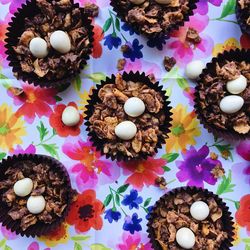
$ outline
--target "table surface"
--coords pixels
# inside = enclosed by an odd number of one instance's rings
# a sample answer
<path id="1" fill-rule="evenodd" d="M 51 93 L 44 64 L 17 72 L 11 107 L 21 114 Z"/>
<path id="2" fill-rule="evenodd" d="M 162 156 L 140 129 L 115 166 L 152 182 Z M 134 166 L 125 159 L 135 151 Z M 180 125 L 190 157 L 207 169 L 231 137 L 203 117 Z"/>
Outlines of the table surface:
<path id="1" fill-rule="evenodd" d="M 183 72 L 186 64 L 191 60 L 198 59 L 208 62 L 221 51 L 233 48 L 250 47 L 250 38 L 242 35 L 235 18 L 234 11 L 235 0 L 200 0 L 195 14 L 179 31 L 175 33 L 165 42 L 157 40 L 149 42 L 144 38 L 136 34 L 117 19 L 110 6 L 108 0 L 90 0 L 100 6 L 100 16 L 94 20 L 95 34 L 94 53 L 88 62 L 88 66 L 66 91 L 57 93 L 53 90 L 41 89 L 16 80 L 8 66 L 3 47 L 6 28 L 12 15 L 24 0 L 0 0 L 0 134 L 0 158 L 17 153 L 36 153 L 50 155 L 59 159 L 68 169 L 73 187 L 78 191 L 78 200 L 61 228 L 47 237 L 33 239 L 17 236 L 0 226 L 0 249 L 8 250 L 13 249 L 17 250 L 62 249 L 72 250 L 91 249 L 95 250 L 116 249 L 126 250 L 139 249 L 151 249 L 146 232 L 147 214 L 156 200 L 168 190 L 177 187 L 191 185 L 204 187 L 220 195 L 230 208 L 235 221 L 236 233 L 233 249 L 250 249 L 250 141 L 234 143 L 220 139 L 216 139 L 201 126 L 193 110 L 193 101 L 194 83 L 186 79 Z M 60 126 L 60 113 L 70 102 L 74 102 L 83 114 L 89 92 L 103 78 L 117 72 L 116 66 L 117 60 L 124 57 L 128 60 L 124 70 L 144 71 L 148 74 L 153 73 L 169 94 L 174 113 L 172 127 L 167 144 L 151 159 L 131 164 L 118 164 L 102 157 L 89 142 L 84 125 L 73 131 L 62 130 Z M 186 43 L 184 38 L 189 26 L 198 31 L 202 41 L 196 48 Z M 168 73 L 163 69 L 163 56 L 174 56 L 177 60 L 177 65 Z M 8 89 L 13 86 L 23 88 L 27 98 L 14 97 Z M 219 164 L 225 169 L 225 175 L 221 178 L 215 179 L 210 171 Z M 154 185 L 156 176 L 164 176 L 168 184 L 165 191 Z M 123 54 L 119 48 L 125 44 L 131 47 L 129 53 Z M 209 153 L 216 153 L 219 160 L 212 160 Z M 82 5 L 88 0 L 82 0 L 78 2 Z M 106 212 L 100 210 L 104 203 Z M 6 124 L 11 130 L 6 131 Z M 104 36 L 101 29 L 105 29 Z"/>

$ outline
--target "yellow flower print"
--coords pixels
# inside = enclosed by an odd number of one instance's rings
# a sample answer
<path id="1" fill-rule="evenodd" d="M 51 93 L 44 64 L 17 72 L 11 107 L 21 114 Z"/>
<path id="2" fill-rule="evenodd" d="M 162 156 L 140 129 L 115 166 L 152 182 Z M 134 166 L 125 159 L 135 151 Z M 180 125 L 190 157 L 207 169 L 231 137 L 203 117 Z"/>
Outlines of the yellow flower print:
<path id="1" fill-rule="evenodd" d="M 234 246 L 238 245 L 241 241 L 240 234 L 240 227 L 235 221 L 234 225 L 234 229 L 233 233 L 234 231 L 234 235 L 233 237 L 234 241 L 232 242 L 233 246 Z"/>
<path id="2" fill-rule="evenodd" d="M 4 150 L 9 150 L 13 149 L 13 146 L 17 144 L 21 144 L 22 142 L 21 137 L 26 135 L 26 131 L 24 127 L 24 121 L 20 118 L 16 116 L 13 112 L 11 107 L 4 103 L 0 107 L 0 148 Z"/>
<path id="3" fill-rule="evenodd" d="M 220 53 L 225 52 L 223 51 L 228 51 L 232 49 L 240 48 L 240 45 L 238 41 L 234 38 L 230 38 L 228 39 L 223 43 L 216 44 L 214 48 L 213 49 L 212 55 L 215 57 Z"/>
<path id="4" fill-rule="evenodd" d="M 194 137 L 200 136 L 201 134 L 200 128 L 198 126 L 199 123 L 197 119 L 194 111 L 193 111 L 189 113 L 187 111 L 187 107 L 184 106 L 178 103 L 177 107 L 176 107 L 172 109 L 173 117 L 172 115 L 173 120 L 172 123 L 171 132 L 169 133 L 169 137 L 166 141 L 166 149 L 167 153 L 180 150 L 185 151 L 188 145 L 195 145 L 196 143 Z"/>
<path id="5" fill-rule="evenodd" d="M 59 244 L 64 244 L 68 242 L 70 238 L 68 231 L 69 227 L 70 226 L 66 223 L 62 223 L 60 227 L 53 231 L 48 235 L 39 237 L 38 239 L 46 244 L 46 246 L 51 247 L 53 247 Z"/>
<path id="6" fill-rule="evenodd" d="M 91 87 L 89 91 L 89 92 L 85 90 L 84 91 L 83 93 L 79 93 L 79 97 L 81 98 L 80 103 L 78 106 L 79 110 L 81 110 L 83 112 L 83 116 L 85 117 L 84 113 L 86 110 L 86 106 L 88 102 L 89 99 L 89 95 L 91 95 L 93 90 L 93 87 Z"/>

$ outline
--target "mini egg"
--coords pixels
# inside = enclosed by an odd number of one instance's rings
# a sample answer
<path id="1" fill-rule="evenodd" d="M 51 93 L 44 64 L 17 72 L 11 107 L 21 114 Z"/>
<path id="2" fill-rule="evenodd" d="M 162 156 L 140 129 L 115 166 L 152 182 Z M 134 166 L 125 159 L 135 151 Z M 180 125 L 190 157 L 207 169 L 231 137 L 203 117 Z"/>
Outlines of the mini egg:
<path id="1" fill-rule="evenodd" d="M 116 136 L 123 140 L 129 140 L 133 138 L 136 135 L 137 129 L 136 125 L 133 122 L 129 121 L 124 121 L 120 123 L 115 127 L 115 132 Z"/>
<path id="2" fill-rule="evenodd" d="M 130 2 L 134 4 L 139 5 L 145 2 L 145 0 L 130 0 Z"/>
<path id="3" fill-rule="evenodd" d="M 170 0 L 156 0 L 154 1 L 160 4 L 168 4 L 172 1 Z"/>
<path id="4" fill-rule="evenodd" d="M 128 115 L 132 117 L 137 117 L 144 113 L 145 109 L 145 105 L 143 101 L 140 98 L 136 97 L 131 97 L 125 102 L 124 106 L 124 110 L 126 113 Z"/>
<path id="5" fill-rule="evenodd" d="M 63 121 L 64 125 L 69 126 L 74 126 L 78 124 L 80 120 L 80 115 L 78 111 L 75 107 L 71 106 L 69 106 L 65 108 L 62 114 L 62 123 Z"/>
<path id="6" fill-rule="evenodd" d="M 206 219 L 208 216 L 210 212 L 208 205 L 205 202 L 201 201 L 197 201 L 193 203 L 190 208 L 190 213 L 194 219 L 201 221 Z"/>
<path id="7" fill-rule="evenodd" d="M 183 227 L 178 230 L 176 234 L 176 240 L 177 242 L 182 248 L 187 249 L 192 249 L 195 244 L 195 236 L 192 230 L 188 229 L 190 228 Z"/>
<path id="8" fill-rule="evenodd" d="M 205 63 L 199 60 L 196 60 L 192 61 L 186 65 L 185 73 L 188 78 L 193 80 L 197 79 L 202 72 L 202 71 L 205 67 Z"/>
<path id="9" fill-rule="evenodd" d="M 43 196 L 41 195 L 39 196 L 30 196 L 27 201 L 27 209 L 28 209 L 30 213 L 34 214 L 38 214 L 42 212 L 45 208 L 46 204 L 46 202 Z"/>
<path id="10" fill-rule="evenodd" d="M 24 197 L 31 193 L 31 192 L 33 188 L 33 181 L 29 178 L 25 178 L 20 180 L 15 183 L 13 188 L 16 195 L 22 197 Z"/>
<path id="11" fill-rule="evenodd" d="M 32 39 L 29 44 L 29 48 L 33 56 L 37 58 L 45 58 L 48 54 L 48 49 L 47 42 L 43 39 L 39 37 L 36 37 Z"/>
<path id="12" fill-rule="evenodd" d="M 241 75 L 239 77 L 233 80 L 229 81 L 228 81 L 226 86 L 229 93 L 230 92 L 232 94 L 239 94 L 245 90 L 247 86 L 247 80 L 245 76 Z"/>
<path id="13" fill-rule="evenodd" d="M 63 54 L 68 53 L 71 49 L 71 42 L 69 37 L 67 33 L 61 30 L 56 30 L 58 31 L 53 32 L 50 37 L 50 43 L 53 48 L 57 51 Z"/>
<path id="14" fill-rule="evenodd" d="M 224 113 L 231 114 L 235 113 L 241 109 L 244 104 L 244 99 L 242 97 L 235 95 L 228 95 L 230 96 L 225 96 L 220 102 L 220 108 Z"/>

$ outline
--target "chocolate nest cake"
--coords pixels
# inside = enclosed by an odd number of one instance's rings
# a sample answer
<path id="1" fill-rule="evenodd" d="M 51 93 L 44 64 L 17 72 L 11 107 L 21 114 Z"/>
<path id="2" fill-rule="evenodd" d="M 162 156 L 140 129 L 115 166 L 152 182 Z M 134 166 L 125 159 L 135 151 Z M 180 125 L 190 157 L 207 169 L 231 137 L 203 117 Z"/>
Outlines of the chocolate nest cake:
<path id="1" fill-rule="evenodd" d="M 48 87 L 57 87 L 66 82 L 78 74 L 85 64 L 91 52 L 92 48 L 93 35 L 91 23 L 83 8 L 80 8 L 78 4 L 74 4 L 72 0 L 61 1 L 43 0 L 31 0 L 16 13 L 12 23 L 9 24 L 6 42 L 7 54 L 9 55 L 10 65 L 13 66 L 13 71 L 18 79 L 26 80 L 30 83 L 33 83 Z"/>
<path id="2" fill-rule="evenodd" d="M 48 233 L 53 227 L 61 222 L 66 215 L 71 201 L 72 192 L 69 179 L 59 163 L 50 157 L 46 157 L 34 156 L 34 159 L 23 156 L 18 157 L 22 159 L 14 158 L 9 158 L 1 164 L 3 169 L 0 181 L 1 211 L 1 222 L 9 228 L 19 233 L 29 236 L 40 235 L 44 233 Z"/>
<path id="3" fill-rule="evenodd" d="M 242 32 L 250 34 L 250 1 L 248 0 L 237 0 L 236 9 L 236 16 L 239 24 L 241 28 Z"/>
<path id="4" fill-rule="evenodd" d="M 153 155 L 164 142 L 170 127 L 171 116 L 169 104 L 162 88 L 158 86 L 158 83 L 151 83 L 150 79 L 143 74 L 135 73 L 130 73 L 118 74 L 102 83 L 93 93 L 87 107 L 87 120 L 86 124 L 88 127 L 90 137 L 97 149 L 108 157 L 119 160 L 127 160 L 143 158 Z"/>
<path id="5" fill-rule="evenodd" d="M 236 50 L 238 51 L 232 51 L 221 54 L 210 63 L 200 76 L 196 90 L 195 106 L 198 117 L 208 130 L 218 136 L 229 137 L 232 139 L 247 138 L 250 134 L 250 63 L 248 59 L 249 55 L 249 52 Z"/>
<path id="6" fill-rule="evenodd" d="M 171 250 L 180 250 L 185 249 L 202 250 L 200 249 L 208 250 L 229 249 L 232 240 L 233 223 L 227 208 L 219 197 L 205 190 L 191 187 L 187 189 L 183 188 L 175 189 L 162 197 L 157 202 L 150 214 L 148 225 L 148 230 L 152 245 L 154 249 Z"/>
<path id="7" fill-rule="evenodd" d="M 123 20 L 129 24 L 138 31 L 150 37 L 155 36 L 167 35 L 173 30 L 184 24 L 184 21 L 188 21 L 190 16 L 193 14 L 193 11 L 196 7 L 195 3 L 198 1 L 194 0 L 133 0 L 111 0 L 111 4 L 114 8 L 114 9 Z"/>

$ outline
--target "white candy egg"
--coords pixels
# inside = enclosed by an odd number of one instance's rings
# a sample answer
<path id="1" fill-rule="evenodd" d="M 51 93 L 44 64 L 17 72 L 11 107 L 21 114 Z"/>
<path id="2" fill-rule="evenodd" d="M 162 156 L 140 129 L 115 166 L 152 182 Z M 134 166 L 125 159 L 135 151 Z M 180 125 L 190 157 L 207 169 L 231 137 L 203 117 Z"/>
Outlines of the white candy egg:
<path id="1" fill-rule="evenodd" d="M 25 178 L 20 180 L 15 183 L 13 188 L 16 195 L 22 197 L 24 197 L 31 193 L 31 192 L 33 188 L 33 181 L 29 178 Z"/>
<path id="2" fill-rule="evenodd" d="M 144 113 L 145 109 L 145 105 L 143 101 L 139 98 L 135 97 L 132 97 L 127 100 L 124 105 L 124 110 L 126 113 L 128 115 L 132 117 L 137 117 Z"/>
<path id="3" fill-rule="evenodd" d="M 129 140 L 133 138 L 136 135 L 137 129 L 136 125 L 133 122 L 129 121 L 124 121 L 120 123 L 115 127 L 115 132 L 116 136 L 117 136 L 121 139 L 125 140 Z"/>
<path id="4" fill-rule="evenodd" d="M 56 30 L 58 31 L 53 32 L 50 37 L 50 43 L 53 48 L 57 51 L 63 54 L 64 54 L 70 51 L 71 47 L 71 42 L 69 37 L 67 33 L 63 31 L 59 30 Z"/>
<path id="5" fill-rule="evenodd" d="M 229 81 L 226 86 L 228 91 L 232 94 L 239 94 L 245 90 L 247 86 L 247 81 L 246 77 L 245 77 L 242 75 L 240 75 L 237 79 Z"/>
<path id="6" fill-rule="evenodd" d="M 193 232 L 189 228 L 183 227 L 178 230 L 176 234 L 176 240 L 177 242 L 182 248 L 187 249 L 191 249 L 195 244 L 195 236 Z"/>
<path id="7" fill-rule="evenodd" d="M 210 212 L 208 205 L 205 202 L 201 201 L 197 201 L 193 203 L 190 208 L 190 212 L 193 218 L 200 221 L 205 220 L 208 216 Z"/>
<path id="8" fill-rule="evenodd" d="M 36 37 L 32 39 L 29 44 L 29 48 L 33 56 L 37 58 L 45 58 L 48 54 L 48 49 L 47 42 L 43 39 L 39 37 Z"/>
<path id="9" fill-rule="evenodd" d="M 168 4 L 172 1 L 170 0 L 156 0 L 154 1 L 160 4 Z"/>
<path id="10" fill-rule="evenodd" d="M 242 97 L 235 95 L 231 95 L 224 97 L 220 102 L 220 108 L 224 113 L 231 114 L 235 113 L 241 109 L 244 104 L 244 99 Z"/>
<path id="11" fill-rule="evenodd" d="M 139 5 L 145 2 L 145 0 L 130 0 L 130 2 L 134 4 Z"/>
<path id="12" fill-rule="evenodd" d="M 46 202 L 43 196 L 30 196 L 27 201 L 27 209 L 28 209 L 30 213 L 34 214 L 38 214 L 42 212 L 45 208 L 46 204 Z"/>
<path id="13" fill-rule="evenodd" d="M 80 115 L 78 111 L 75 107 L 71 106 L 69 106 L 65 108 L 62 114 L 62 122 L 67 126 L 74 126 L 78 124 L 80 120 Z"/>
<path id="14" fill-rule="evenodd" d="M 199 60 L 195 60 L 191 62 L 186 65 L 185 73 L 188 78 L 193 80 L 197 79 L 202 72 L 202 71 L 205 67 L 205 63 Z"/>

